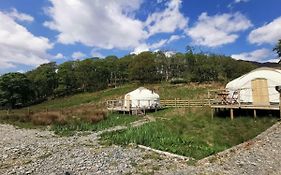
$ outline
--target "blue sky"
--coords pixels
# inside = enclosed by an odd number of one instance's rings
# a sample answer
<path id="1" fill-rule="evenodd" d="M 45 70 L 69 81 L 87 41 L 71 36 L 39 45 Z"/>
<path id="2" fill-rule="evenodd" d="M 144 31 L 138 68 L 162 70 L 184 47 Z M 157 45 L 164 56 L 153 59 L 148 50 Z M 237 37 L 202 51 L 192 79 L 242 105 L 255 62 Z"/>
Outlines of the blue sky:
<path id="1" fill-rule="evenodd" d="M 61 63 L 65 61 L 80 59 L 93 56 L 104 57 L 111 55 L 123 56 L 127 54 L 150 50 L 150 51 L 161 50 L 179 52 L 184 52 L 187 45 L 192 46 L 198 50 L 231 56 L 236 59 L 264 62 L 269 61 L 275 62 L 279 59 L 272 49 L 281 37 L 281 0 L 275 0 L 168 0 L 71 0 L 0 0 L 0 73 L 15 71 L 25 72 L 43 63 L 54 61 Z"/>

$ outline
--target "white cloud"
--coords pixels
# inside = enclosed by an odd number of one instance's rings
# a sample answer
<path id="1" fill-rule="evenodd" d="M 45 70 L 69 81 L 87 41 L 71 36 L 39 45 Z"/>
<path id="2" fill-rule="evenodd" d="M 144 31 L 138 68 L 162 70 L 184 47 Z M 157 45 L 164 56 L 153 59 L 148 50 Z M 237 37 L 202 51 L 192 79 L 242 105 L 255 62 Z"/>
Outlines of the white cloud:
<path id="1" fill-rule="evenodd" d="M 81 59 L 86 57 L 87 56 L 83 53 L 78 51 L 79 52 L 75 52 L 72 54 L 72 58 L 76 60 L 77 59 Z"/>
<path id="2" fill-rule="evenodd" d="M 183 35 L 179 36 L 181 35 L 174 35 L 170 36 L 170 37 L 167 42 L 168 43 L 169 43 L 173 42 L 182 38 L 184 38 L 184 36 Z"/>
<path id="3" fill-rule="evenodd" d="M 281 61 L 281 56 L 280 58 L 275 58 L 267 60 L 266 62 L 279 63 L 280 59 Z"/>
<path id="4" fill-rule="evenodd" d="M 241 3 L 245 3 L 251 1 L 249 0 L 235 0 L 229 4 L 228 7 L 229 8 L 233 8 L 234 5 Z"/>
<path id="5" fill-rule="evenodd" d="M 238 54 L 234 54 L 230 56 L 233 58 L 239 60 L 255 61 L 260 62 L 266 62 L 271 61 L 271 62 L 275 60 L 276 62 L 276 59 L 272 59 L 274 56 L 271 50 L 263 48 L 261 49 L 260 49 L 250 52 L 245 52 Z"/>
<path id="6" fill-rule="evenodd" d="M 188 22 L 188 18 L 184 17 L 182 13 L 179 10 L 181 4 L 181 0 L 172 0 L 167 4 L 167 8 L 160 12 L 156 12 L 149 15 L 145 23 L 145 25 L 147 29 L 149 34 L 147 35 L 151 36 L 157 33 L 170 33 L 175 31 L 178 29 L 182 29 L 182 30 L 186 27 Z"/>
<path id="7" fill-rule="evenodd" d="M 157 49 L 161 47 L 167 43 L 167 40 L 166 39 L 162 39 L 157 42 L 150 45 L 149 46 L 150 49 Z"/>
<path id="8" fill-rule="evenodd" d="M 141 44 L 137 47 L 135 48 L 133 52 L 130 53 L 133 54 L 138 54 L 145 51 L 152 51 L 150 50 L 158 51 L 159 49 L 160 48 L 166 44 L 168 44 L 179 39 L 183 38 L 185 36 L 175 35 L 171 35 L 169 39 L 162 39 L 157 42 L 151 44 L 147 44 L 145 43 Z"/>
<path id="9" fill-rule="evenodd" d="M 102 54 L 98 52 L 94 52 L 92 55 L 92 57 L 104 58 L 106 57 Z"/>
<path id="10" fill-rule="evenodd" d="M 132 54 L 138 54 L 145 51 L 149 51 L 153 50 L 158 51 L 159 49 L 159 48 L 168 43 L 169 40 L 167 39 L 162 39 L 157 42 L 150 44 L 141 44 L 137 47 L 135 48 L 133 52 L 130 53 Z"/>
<path id="11" fill-rule="evenodd" d="M 5 12 L 6 15 L 14 19 L 19 21 L 32 22 L 34 21 L 34 18 L 31 16 L 27 14 L 18 12 L 17 9 L 13 8 L 12 7 L 11 11 L 7 12 Z"/>
<path id="12" fill-rule="evenodd" d="M 19 73 L 25 73 L 27 71 L 21 70 L 16 71 Z"/>
<path id="13" fill-rule="evenodd" d="M 59 53 L 55 55 L 54 58 L 55 59 L 61 59 L 65 58 L 63 54 L 61 53 Z"/>
<path id="14" fill-rule="evenodd" d="M 178 30 L 183 30 L 187 26 L 188 18 L 185 18 L 179 10 L 181 5 L 181 0 L 174 0 L 165 2 L 166 8 L 162 11 L 153 13 L 148 16 L 146 20 L 142 21 L 135 18 L 135 14 L 140 7 L 143 0 L 130 0 L 132 1 L 123 0 L 115 1 L 117 0 L 98 1 L 86 0 L 82 1 L 76 0 L 62 0 L 58 1 L 54 0 L 48 0 L 51 2 L 52 6 L 46 9 L 47 13 L 51 18 L 51 20 L 44 23 L 45 26 L 51 29 L 59 32 L 57 39 L 59 43 L 68 44 L 81 43 L 84 45 L 97 48 L 107 49 L 111 49 L 115 48 L 120 49 L 134 49 L 145 48 L 146 43 L 148 38 L 159 33 L 172 33 Z"/>
<path id="15" fill-rule="evenodd" d="M 276 44 L 279 38 L 280 40 L 281 38 L 281 17 L 274 19 L 273 21 L 259 28 L 252 30 L 248 37 L 249 42 L 255 44 L 264 44 L 262 43 Z"/>
<path id="16" fill-rule="evenodd" d="M 235 0 L 234 3 L 235 3 L 248 2 L 250 0 Z"/>
<path id="17" fill-rule="evenodd" d="M 134 19 L 134 11 L 138 9 L 141 3 L 141 0 L 134 0 L 130 1 L 124 0 L 117 1 L 113 0 L 102 1 L 82 0 L 84 1 L 74 0 L 50 0 L 52 6 L 48 8 L 47 13 L 53 20 L 44 23 L 44 25 L 51 29 L 55 30 L 59 32 L 58 38 L 58 42 L 65 44 L 81 43 L 87 46 L 109 49 L 116 48 L 122 49 L 135 47 L 146 38 L 146 33 L 143 29 L 143 25 L 141 21 Z"/>
<path id="18" fill-rule="evenodd" d="M 135 48 L 133 52 L 129 53 L 132 54 L 138 54 L 145 51 L 149 51 L 150 50 L 148 45 L 146 44 L 141 44 Z"/>
<path id="19" fill-rule="evenodd" d="M 15 22 L 15 18 L 12 17 L 0 11 L 0 19 L 1 23 L 0 28 L 0 64 L 2 69 L 16 67 L 17 64 L 20 64 L 32 66 L 36 66 L 40 64 L 48 62 L 48 57 L 47 50 L 52 48 L 52 45 L 47 38 L 43 37 L 39 37 L 35 36 L 31 33 L 23 26 Z"/>
<path id="20" fill-rule="evenodd" d="M 235 42 L 238 37 L 239 37 L 238 32 L 243 31 L 251 27 L 252 25 L 250 20 L 239 12 L 232 14 L 227 14 L 227 13 L 219 15 L 211 16 L 207 16 L 209 15 L 205 12 L 199 16 L 198 21 L 192 28 L 186 30 L 186 34 L 191 37 L 194 43 L 194 44 L 201 45 L 209 47 L 215 47 Z"/>

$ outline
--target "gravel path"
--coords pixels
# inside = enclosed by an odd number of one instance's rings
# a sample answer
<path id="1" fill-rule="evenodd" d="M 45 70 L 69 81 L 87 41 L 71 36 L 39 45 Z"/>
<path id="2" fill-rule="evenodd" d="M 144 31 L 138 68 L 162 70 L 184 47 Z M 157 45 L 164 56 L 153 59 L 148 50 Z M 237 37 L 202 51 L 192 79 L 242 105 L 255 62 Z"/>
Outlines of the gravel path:
<path id="1" fill-rule="evenodd" d="M 0 134 L 1 138 L 0 147 L 0 174 L 67 174 L 68 171 L 71 174 L 134 174 L 153 173 L 157 171 L 173 171 L 177 169 L 180 169 L 186 166 L 186 162 L 179 160 L 170 158 L 132 146 L 124 147 L 114 145 L 110 146 L 103 146 L 98 143 L 98 133 L 93 133 L 89 135 L 84 135 L 69 137 L 58 137 L 51 132 L 32 129 L 17 129 L 10 125 L 0 125 Z"/>
<path id="2" fill-rule="evenodd" d="M 84 135 L 69 137 L 58 137 L 51 132 L 32 129 L 17 129 L 10 125 L 0 125 L 0 134 L 1 138 L 0 145 L 0 174 L 97 174 L 142 174 L 146 173 L 153 174 L 254 174 L 281 174 L 281 123 L 274 124 L 274 126 L 251 141 L 242 144 L 218 154 L 199 161 L 196 166 L 189 166 L 185 161 L 157 154 L 153 152 L 141 149 L 134 146 L 123 147 L 114 145 L 110 146 L 103 146 L 98 143 L 99 133 L 92 133 L 89 135 Z"/>

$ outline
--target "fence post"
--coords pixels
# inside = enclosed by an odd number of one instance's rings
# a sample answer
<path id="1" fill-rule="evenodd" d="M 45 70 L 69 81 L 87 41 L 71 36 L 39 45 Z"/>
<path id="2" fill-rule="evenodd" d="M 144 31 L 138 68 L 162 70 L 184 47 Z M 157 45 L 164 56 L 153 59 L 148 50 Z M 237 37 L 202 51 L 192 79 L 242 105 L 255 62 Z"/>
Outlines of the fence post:
<path id="1" fill-rule="evenodd" d="M 175 102 L 174 103 L 176 108 L 177 106 L 177 98 L 175 98 Z"/>
<path id="2" fill-rule="evenodd" d="M 27 111 L 28 109 L 28 117 L 30 114 L 30 107 L 28 107 Z"/>

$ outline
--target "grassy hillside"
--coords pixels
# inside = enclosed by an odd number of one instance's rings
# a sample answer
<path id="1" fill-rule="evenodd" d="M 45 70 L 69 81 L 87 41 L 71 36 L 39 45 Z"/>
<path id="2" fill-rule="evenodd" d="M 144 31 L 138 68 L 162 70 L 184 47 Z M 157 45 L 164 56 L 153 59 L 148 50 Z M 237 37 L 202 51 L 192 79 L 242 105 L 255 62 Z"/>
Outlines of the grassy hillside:
<path id="1" fill-rule="evenodd" d="M 215 117 L 212 121 L 210 109 L 206 108 L 181 108 L 167 109 L 148 114 L 156 119 L 156 122 L 149 123 L 137 128 L 130 128 L 121 132 L 105 133 L 102 137 L 103 141 L 109 144 L 117 144 L 126 145 L 130 143 L 140 144 L 167 151 L 199 159 L 226 149 L 252 138 L 266 129 L 276 122 L 278 118 L 269 116 L 259 117 L 255 120 L 250 116 L 238 116 L 232 121 L 226 116 Z M 141 86 L 136 84 L 130 84 L 121 87 L 109 89 L 92 93 L 83 93 L 67 97 L 52 100 L 36 105 L 30 107 L 30 111 L 44 111 L 48 107 L 48 112 L 35 113 L 30 116 L 26 114 L 28 108 L 13 110 L 8 116 L 5 111 L 1 111 L 0 122 L 5 123 L 14 124 L 21 127 L 34 127 L 47 128 L 46 125 L 51 125 L 51 130 L 60 135 L 72 135 L 77 131 L 95 131 L 119 125 L 127 125 L 131 122 L 141 119 L 141 117 L 118 114 L 108 114 L 99 108 L 103 106 L 96 104 L 101 104 L 108 99 L 122 98 L 123 95 Z M 207 85 L 189 84 L 178 85 L 162 84 L 149 84 L 144 86 L 154 90 L 159 93 L 162 99 L 172 99 L 176 98 L 187 99 L 202 99 L 207 97 L 208 90 L 222 87 L 222 85 L 216 84 Z"/>
<path id="2" fill-rule="evenodd" d="M 127 93 L 139 87 L 140 86 L 144 86 L 150 89 L 152 89 L 159 93 L 161 99 L 172 99 L 176 98 L 187 99 L 202 98 L 206 98 L 208 89 L 215 89 L 223 86 L 219 84 L 203 85 L 192 84 L 176 85 L 172 85 L 164 83 L 165 84 L 146 84 L 148 85 L 129 84 L 115 88 L 111 88 L 97 92 L 89 93 L 88 92 L 51 100 L 35 105 L 28 107 L 32 111 L 44 111 L 47 107 L 49 111 L 50 110 L 59 110 L 74 107 L 81 105 L 94 104 L 99 104 L 105 102 L 106 100 L 113 99 L 121 98 Z M 20 112 L 21 113 L 27 111 L 28 108 L 24 108 L 17 110 L 13 110 L 14 113 Z M 2 114 L 7 112 L 5 111 L 1 111 Z"/>

